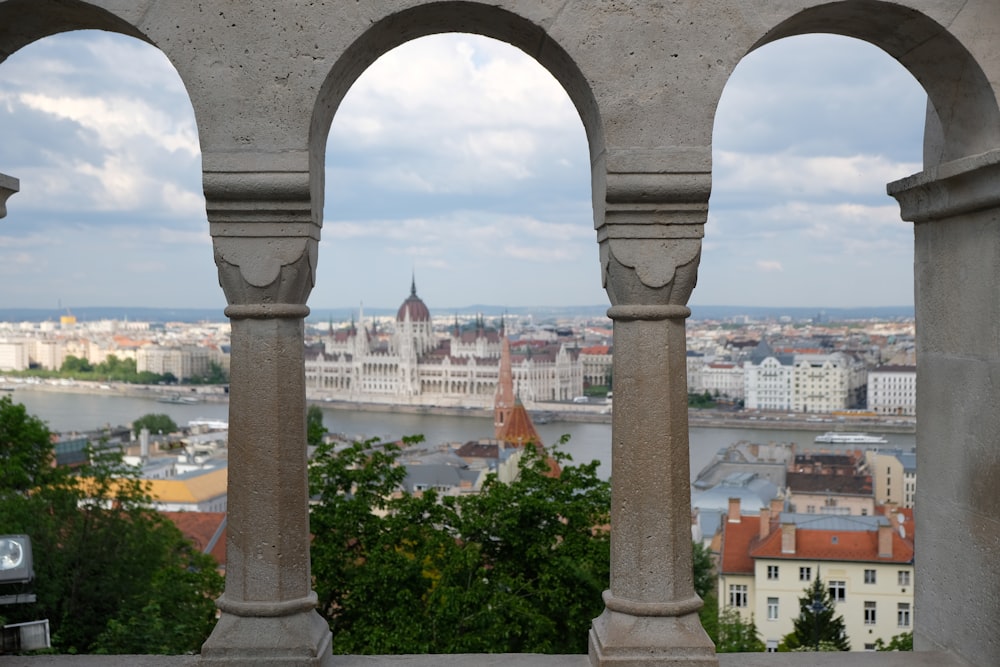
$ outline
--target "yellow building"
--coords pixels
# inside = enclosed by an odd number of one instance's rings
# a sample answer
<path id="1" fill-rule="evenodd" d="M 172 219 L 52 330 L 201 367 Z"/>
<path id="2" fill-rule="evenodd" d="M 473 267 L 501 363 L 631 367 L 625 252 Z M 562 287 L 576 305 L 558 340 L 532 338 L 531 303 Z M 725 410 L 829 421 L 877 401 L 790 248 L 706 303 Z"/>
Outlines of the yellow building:
<path id="1" fill-rule="evenodd" d="M 843 616 L 852 651 L 873 650 L 877 639 L 888 642 L 893 636 L 913 630 L 913 541 L 905 531 L 906 522 L 882 516 L 832 516 L 779 513 L 772 515 L 770 508 L 762 509 L 759 516 L 741 516 L 737 508 L 732 508 L 723 527 L 719 573 L 719 608 L 734 607 L 747 619 L 752 617 L 768 650 L 775 650 L 783 637 L 793 631 L 793 620 L 800 612 L 799 599 L 817 576 L 824 582 L 835 602 L 837 615 Z"/>

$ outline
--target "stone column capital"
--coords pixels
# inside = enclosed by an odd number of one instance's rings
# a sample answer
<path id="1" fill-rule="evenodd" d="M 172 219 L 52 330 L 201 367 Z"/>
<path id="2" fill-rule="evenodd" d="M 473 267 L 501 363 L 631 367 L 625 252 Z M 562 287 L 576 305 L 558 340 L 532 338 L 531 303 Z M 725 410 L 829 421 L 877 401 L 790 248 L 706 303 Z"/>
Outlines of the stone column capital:
<path id="1" fill-rule="evenodd" d="M 898 201 L 903 219 L 917 224 L 1000 208 L 1000 191 L 996 186 L 1000 173 L 1000 150 L 984 153 L 937 165 L 917 174 L 888 184 L 887 193 Z"/>
<path id="2" fill-rule="evenodd" d="M 649 165 L 631 164 L 626 159 L 609 159 L 603 217 L 596 226 L 599 245 L 603 284 L 613 306 L 608 316 L 644 319 L 663 319 L 690 315 L 685 306 L 695 285 L 711 187 L 711 171 L 649 171 Z"/>
<path id="3" fill-rule="evenodd" d="M 243 171 L 231 168 L 204 172 L 204 186 L 208 216 L 220 281 L 228 301 L 227 316 L 235 318 L 302 318 L 310 312 L 305 305 L 315 281 L 320 225 L 313 212 L 308 171 L 266 170 Z"/>
<path id="4" fill-rule="evenodd" d="M 6 174 L 0 173 L 0 219 L 7 215 L 6 202 L 8 198 L 19 191 L 19 180 Z"/>

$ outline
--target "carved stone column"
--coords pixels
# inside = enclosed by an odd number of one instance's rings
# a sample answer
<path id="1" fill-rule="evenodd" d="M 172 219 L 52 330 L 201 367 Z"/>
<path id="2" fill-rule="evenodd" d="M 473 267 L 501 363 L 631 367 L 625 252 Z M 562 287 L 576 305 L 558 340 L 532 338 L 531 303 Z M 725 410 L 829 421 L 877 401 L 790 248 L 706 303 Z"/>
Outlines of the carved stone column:
<path id="1" fill-rule="evenodd" d="M 590 634 L 590 658 L 592 665 L 622 667 L 717 666 L 713 645 L 700 624 L 697 613 L 702 604 L 693 587 L 690 509 L 685 320 L 691 314 L 686 304 L 695 283 L 710 189 L 709 171 L 651 173 L 650 164 L 671 165 L 652 156 L 625 152 L 609 155 L 605 219 L 597 225 L 604 284 L 611 301 L 609 315 L 614 321 L 615 352 L 613 362 L 615 405 L 612 420 L 611 587 L 604 593 L 605 611 L 594 621 Z"/>
<path id="2" fill-rule="evenodd" d="M 972 665 L 1000 664 L 1000 606 L 982 591 L 993 590 L 1000 581 L 997 536 L 1000 532 L 1000 410 L 1000 238 L 1000 151 L 993 151 L 931 167 L 924 172 L 888 185 L 889 193 L 899 201 L 902 218 L 914 223 L 915 310 L 918 359 L 917 388 L 917 464 L 921 473 L 915 516 L 915 537 L 919 563 L 914 582 L 914 643 L 917 650 L 947 650 Z"/>
<path id="3" fill-rule="evenodd" d="M 316 611 L 316 595 L 311 586 L 307 481 L 305 381 L 303 361 L 305 303 L 314 283 L 319 227 L 312 215 L 307 172 L 284 171 L 238 172 L 238 159 L 227 172 L 225 159 L 207 155 L 204 182 L 219 277 L 229 304 L 225 312 L 232 322 L 226 587 L 217 603 L 222 617 L 202 649 L 202 664 L 323 666 L 331 661 L 329 626 Z"/>
<path id="4" fill-rule="evenodd" d="M 0 219 L 7 215 L 6 202 L 10 196 L 19 191 L 19 180 L 0 172 Z"/>

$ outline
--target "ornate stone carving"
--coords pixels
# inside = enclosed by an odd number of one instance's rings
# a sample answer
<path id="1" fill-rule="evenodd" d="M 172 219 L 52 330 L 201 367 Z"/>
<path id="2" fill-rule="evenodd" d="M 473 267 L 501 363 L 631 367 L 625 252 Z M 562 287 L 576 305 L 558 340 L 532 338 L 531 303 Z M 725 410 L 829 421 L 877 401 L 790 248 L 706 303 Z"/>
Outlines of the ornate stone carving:
<path id="1" fill-rule="evenodd" d="M 304 305 L 315 282 L 320 225 L 314 221 L 309 189 L 309 175 L 303 172 L 206 172 L 204 178 L 208 212 L 220 282 L 230 305 L 226 313 L 231 317 L 302 317 L 309 312 Z"/>
<path id="2" fill-rule="evenodd" d="M 597 226 L 603 284 L 613 305 L 680 306 L 686 304 L 695 285 L 710 191 L 710 172 L 658 173 L 618 173 L 608 173 L 605 215 L 602 223 Z"/>

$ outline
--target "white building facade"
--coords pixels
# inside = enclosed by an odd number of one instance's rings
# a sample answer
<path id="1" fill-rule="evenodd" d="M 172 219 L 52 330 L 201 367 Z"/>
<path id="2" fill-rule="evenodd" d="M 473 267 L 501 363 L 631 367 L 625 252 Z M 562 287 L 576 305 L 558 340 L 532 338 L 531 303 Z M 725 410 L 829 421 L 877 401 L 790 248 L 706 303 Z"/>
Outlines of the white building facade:
<path id="1" fill-rule="evenodd" d="M 331 334 L 322 341 L 322 348 L 307 350 L 305 362 L 306 386 L 309 397 L 318 400 L 340 400 L 392 404 L 492 407 L 498 383 L 503 325 L 500 331 L 489 329 L 479 320 L 472 331 L 461 331 L 457 324 L 449 334 L 440 337 L 433 331 L 430 313 L 423 301 L 417 296 L 414 283 L 410 295 L 399 308 L 393 331 L 386 337 L 362 325 Z M 556 343 L 530 341 L 512 345 L 512 370 L 516 395 L 528 406 L 542 402 L 567 401 L 583 393 L 584 371 L 578 348 Z"/>
<path id="2" fill-rule="evenodd" d="M 744 363 L 745 401 L 745 409 L 756 410 L 764 410 L 787 411 L 791 409 L 793 398 L 792 389 L 794 372 L 792 366 L 784 365 L 775 357 L 767 357 L 758 366 L 748 361 Z"/>
<path id="3" fill-rule="evenodd" d="M 758 366 L 749 361 L 744 363 L 745 400 L 747 409 L 796 412 L 801 413 L 829 413 L 854 407 L 862 403 L 866 385 L 866 372 L 863 363 L 854 357 L 839 352 L 825 355 L 813 354 L 797 354 L 786 365 L 776 357 L 767 357 Z"/>
<path id="4" fill-rule="evenodd" d="M 868 382 L 867 405 L 868 409 L 882 415 L 916 416 L 916 366 L 883 366 L 868 372 Z"/>

